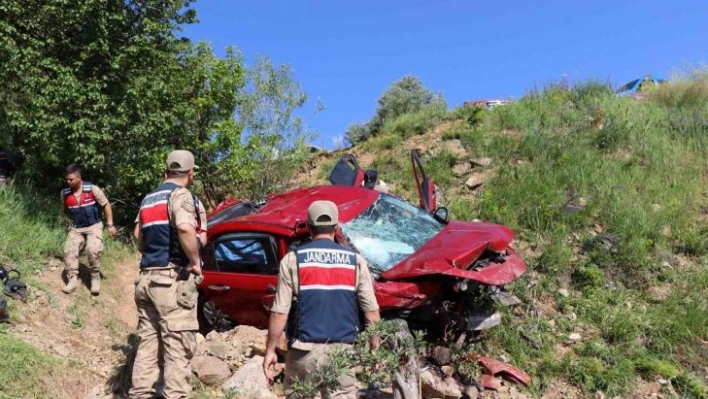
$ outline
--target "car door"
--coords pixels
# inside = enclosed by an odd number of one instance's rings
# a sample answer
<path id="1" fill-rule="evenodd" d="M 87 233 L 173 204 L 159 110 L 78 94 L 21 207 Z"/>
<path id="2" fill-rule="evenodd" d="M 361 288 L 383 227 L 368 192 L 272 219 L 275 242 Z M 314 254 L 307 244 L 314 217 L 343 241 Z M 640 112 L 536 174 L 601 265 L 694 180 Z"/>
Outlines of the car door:
<path id="1" fill-rule="evenodd" d="M 211 241 L 209 254 L 213 259 L 212 263 L 216 268 L 205 274 L 205 280 L 201 285 L 204 289 L 206 296 L 221 310 L 230 316 L 236 324 L 249 325 L 262 328 L 267 326 L 270 307 L 274 299 L 279 263 L 277 255 L 277 246 L 275 238 L 268 234 L 253 232 L 226 233 Z"/>
<path id="2" fill-rule="evenodd" d="M 330 172 L 327 179 L 334 185 L 354 186 L 357 187 L 361 186 L 364 180 L 365 172 L 359 165 L 355 157 L 351 154 L 345 154 L 335 165 Z"/>
<path id="3" fill-rule="evenodd" d="M 422 209 L 430 213 L 434 213 L 437 208 L 436 197 L 436 187 L 433 181 L 427 177 L 423 168 L 421 159 L 416 149 L 411 150 L 411 163 L 414 177 L 419 196 L 419 204 Z"/>

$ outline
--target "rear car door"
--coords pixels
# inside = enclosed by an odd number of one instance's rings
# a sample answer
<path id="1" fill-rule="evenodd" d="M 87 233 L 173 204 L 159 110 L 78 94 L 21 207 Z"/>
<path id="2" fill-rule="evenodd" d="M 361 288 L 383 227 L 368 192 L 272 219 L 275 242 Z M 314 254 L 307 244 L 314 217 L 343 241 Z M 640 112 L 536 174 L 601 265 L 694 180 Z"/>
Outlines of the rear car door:
<path id="1" fill-rule="evenodd" d="M 268 326 L 269 310 L 273 303 L 277 281 L 279 262 L 277 255 L 277 244 L 275 238 L 268 234 L 251 232 L 226 233 L 214 239 L 210 245 L 210 255 L 215 269 L 204 273 L 205 279 L 201 285 L 204 289 L 207 298 L 215 303 L 216 307 L 228 314 L 236 324 L 249 325 L 262 328 Z"/>

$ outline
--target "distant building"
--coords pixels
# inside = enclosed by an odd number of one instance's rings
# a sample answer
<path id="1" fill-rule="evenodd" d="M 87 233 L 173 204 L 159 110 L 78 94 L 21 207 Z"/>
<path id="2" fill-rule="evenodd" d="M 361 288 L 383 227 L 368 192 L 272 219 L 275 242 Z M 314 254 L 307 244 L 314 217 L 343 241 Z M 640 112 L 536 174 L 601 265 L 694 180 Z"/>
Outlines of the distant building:
<path id="1" fill-rule="evenodd" d="M 490 109 L 498 106 L 505 105 L 511 102 L 511 100 L 505 99 L 485 99 L 481 100 L 470 101 L 464 102 L 463 106 L 466 107 L 478 106 L 483 107 Z"/>

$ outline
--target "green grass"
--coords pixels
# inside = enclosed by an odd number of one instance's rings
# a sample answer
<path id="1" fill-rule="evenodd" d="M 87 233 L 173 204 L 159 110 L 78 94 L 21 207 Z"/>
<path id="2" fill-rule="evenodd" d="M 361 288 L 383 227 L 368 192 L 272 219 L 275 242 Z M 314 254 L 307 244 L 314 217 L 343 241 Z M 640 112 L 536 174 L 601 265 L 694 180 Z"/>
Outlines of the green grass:
<path id="1" fill-rule="evenodd" d="M 48 258 L 62 257 L 65 234 L 60 222 L 60 206 L 58 198 L 45 198 L 37 195 L 32 191 L 19 183 L 0 187 L 0 261 L 7 266 L 22 271 L 22 280 L 33 288 L 44 292 L 49 300 L 49 306 L 56 306 L 55 293 L 35 280 L 33 275 L 47 267 Z M 43 398 L 52 398 L 56 392 L 47 382 L 47 376 L 62 380 L 80 366 L 76 361 L 58 359 L 25 343 L 8 328 L 0 325 L 0 395 L 0 399 L 24 397 Z M 87 293 L 78 293 L 74 304 L 69 307 L 66 316 L 67 323 L 78 330 L 84 327 L 86 314 L 98 311 L 90 308 L 96 304 Z M 106 239 L 103 259 L 104 275 L 114 273 L 115 263 L 130 250 L 124 244 Z M 9 300 L 11 320 L 16 323 L 21 323 L 21 312 L 26 311 L 23 304 L 16 301 Z"/>
<path id="2" fill-rule="evenodd" d="M 531 311 L 521 315 L 505 313 L 505 322 L 487 335 L 480 348 L 493 355 L 504 355 L 534 377 L 531 391 L 538 395 L 553 379 L 562 378 L 582 389 L 588 396 L 599 390 L 610 396 L 623 396 L 631 391 L 637 376 L 649 381 L 666 378 L 682 398 L 707 398 L 708 394 L 705 366 L 708 336 L 708 219 L 705 202 L 708 159 L 708 76 L 705 70 L 653 91 L 645 102 L 615 97 L 604 83 L 552 84 L 509 105 L 492 109 L 480 115 L 454 111 L 464 121 L 444 133 L 442 139 L 459 139 L 471 157 L 492 157 L 495 173 L 474 195 L 472 202 L 469 197 L 447 198 L 447 205 L 458 220 L 478 218 L 510 226 L 519 237 L 538 246 L 538 255 L 525 260 L 538 277 L 531 286 L 528 273 L 509 288 L 529 306 L 540 301 L 552 301 L 556 313 L 537 319 Z M 425 168 L 443 190 L 463 186 L 466 177 L 454 178 L 448 170 L 457 161 L 444 151 L 427 158 Z M 401 166 L 388 152 L 374 161 L 382 179 L 398 184 L 409 177 L 394 171 Z M 652 299 L 652 289 L 668 287 L 667 298 Z M 520 331 L 528 332 L 542 347 L 532 347 Z M 584 338 L 580 343 L 568 343 L 569 334 L 577 332 Z M 414 199 L 414 188 L 403 186 L 401 194 Z M 555 293 L 563 285 L 572 293 L 566 298 Z M 401 121 L 412 121 L 420 116 L 401 117 Z"/>
<path id="3" fill-rule="evenodd" d="M 360 147 L 362 151 L 376 152 L 380 152 L 386 150 L 391 150 L 395 149 L 403 143 L 403 139 L 401 136 L 394 134 L 385 134 L 370 139 L 363 143 Z"/>
<path id="4" fill-rule="evenodd" d="M 392 119 L 386 121 L 381 129 L 381 135 L 389 134 L 400 137 L 405 139 L 415 135 L 421 135 L 425 133 L 430 129 L 450 119 L 450 114 L 443 103 L 434 103 L 423 107 L 417 112 L 400 115 L 399 117 Z"/>
<path id="5" fill-rule="evenodd" d="M 702 342 L 708 337 L 705 294 L 708 287 L 703 269 L 665 271 L 660 269 L 663 257 L 691 256 L 695 265 L 704 265 L 701 256 L 706 255 L 705 225 L 697 220 L 705 192 L 704 177 L 708 171 L 705 155 L 708 136 L 699 137 L 668 131 L 665 123 L 675 110 L 654 102 L 644 103 L 619 99 L 599 91 L 594 101 L 574 99 L 572 92 L 566 97 L 555 88 L 549 92 L 499 109 L 504 114 L 490 119 L 490 130 L 518 129 L 519 139 L 510 140 L 501 135 L 491 139 L 504 142 L 507 148 L 498 155 L 500 164 L 505 165 L 486 187 L 481 205 L 481 218 L 504 224 L 546 245 L 539 259 L 528 261 L 550 279 L 571 275 L 577 295 L 560 300 L 559 307 L 578 315 L 572 326 L 586 325 L 591 341 L 574 347 L 568 379 L 588 392 L 602 391 L 608 394 L 621 395 L 630 391 L 637 374 L 651 380 L 657 376 L 674 380 L 683 397 L 701 397 L 707 383 L 696 375 L 708 353 Z M 668 300 L 658 303 L 646 302 L 646 292 L 663 280 L 672 280 L 674 293 Z M 519 351 L 512 358 L 528 359 L 528 366 L 536 370 L 536 357 L 550 359 L 550 353 L 535 354 L 525 347 L 511 346 Z M 598 226 L 616 241 L 615 247 L 602 244 L 590 234 Z M 586 205 L 576 213 L 564 213 L 564 206 L 581 196 Z M 552 366 L 547 375 L 537 375 L 542 384 L 557 372 Z M 602 115 L 602 130 L 590 124 L 598 115 Z M 502 348 L 515 338 L 504 337 Z M 563 341 L 555 336 L 546 338 L 557 343 Z"/>
<path id="6" fill-rule="evenodd" d="M 449 186 L 454 176 L 452 175 L 451 170 L 457 161 L 454 155 L 445 149 L 441 149 L 440 151 L 428 159 L 424 167 L 426 174 L 436 182 L 440 186 Z"/>
<path id="7" fill-rule="evenodd" d="M 31 273 L 41 270 L 43 255 L 61 254 L 64 234 L 59 225 L 58 214 L 59 210 L 58 197 L 54 203 L 50 200 L 37 197 L 21 186 L 9 185 L 0 188 L 0 260 L 6 265 L 20 270 L 23 274 L 23 280 L 31 282 Z M 6 328 L 0 326 L 0 375 L 2 379 L 0 386 L 0 398 L 31 397 L 49 397 L 42 382 L 45 375 L 61 370 L 63 366 L 60 361 L 36 349 L 17 338 Z M 10 300 L 11 319 L 16 320 L 20 305 Z"/>
<path id="8" fill-rule="evenodd" d="M 62 362 L 36 349 L 13 336 L 6 327 L 0 326 L 0 365 L 0 376 L 2 376 L 2 384 L 0 384 L 0 399 L 6 399 L 23 397 L 42 398 L 51 398 L 44 390 L 44 386 L 41 382 L 47 375 L 59 372 L 62 368 Z"/>
<path id="9" fill-rule="evenodd" d="M 46 255 L 62 255 L 64 232 L 60 225 L 59 213 L 60 209 L 59 196 L 53 201 L 38 196 L 22 186 L 14 185 L 8 185 L 0 188 L 0 240 L 0 260 L 11 260 L 17 263 L 13 265 L 23 272 L 39 271 L 40 265 L 36 262 Z"/>

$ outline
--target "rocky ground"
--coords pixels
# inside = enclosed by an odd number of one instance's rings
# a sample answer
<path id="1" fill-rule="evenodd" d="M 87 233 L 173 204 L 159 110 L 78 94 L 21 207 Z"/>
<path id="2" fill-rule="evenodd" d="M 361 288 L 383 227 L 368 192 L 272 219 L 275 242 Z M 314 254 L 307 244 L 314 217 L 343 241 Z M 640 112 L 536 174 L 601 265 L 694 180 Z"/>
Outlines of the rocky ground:
<path id="1" fill-rule="evenodd" d="M 137 258 L 125 258 L 111 270 L 104 271 L 103 290 L 99 297 L 91 297 L 87 285 L 81 285 L 73 295 L 65 295 L 60 291 L 63 284 L 61 277 L 62 265 L 60 259 L 49 259 L 46 268 L 29 282 L 28 303 L 20 305 L 15 313 L 17 321 L 11 328 L 13 334 L 43 351 L 66 361 L 67 369 L 47 378 L 49 397 L 87 399 L 124 399 L 129 382 L 130 361 L 135 349 L 134 331 L 137 319 L 133 297 L 134 281 L 137 276 Z M 197 394 L 199 398 L 275 398 L 283 396 L 282 383 L 284 364 L 280 362 L 276 368 L 277 380 L 269 384 L 263 374 L 261 366 L 265 352 L 266 331 L 247 326 L 238 326 L 231 331 L 198 336 L 198 350 L 192 362 L 194 372 L 199 381 Z M 424 361 L 421 373 L 421 388 L 423 398 L 516 398 L 527 397 L 523 388 L 499 378 L 496 390 L 479 391 L 476 386 L 462 384 L 450 363 L 450 357 L 448 353 Z M 374 390 L 364 390 L 362 386 L 361 397 L 380 398 L 393 398 L 390 387 Z M 282 362 L 286 347 L 285 342 L 281 342 L 278 349 Z"/>
<path id="2" fill-rule="evenodd" d="M 234 329 L 223 333 L 211 332 L 205 337 L 199 336 L 198 352 L 191 363 L 194 372 L 212 395 L 217 396 L 236 392 L 240 398 L 276 398 L 282 396 L 282 380 L 284 364 L 279 362 L 276 368 L 276 382 L 270 385 L 263 374 L 261 366 L 265 352 L 266 331 L 247 326 L 238 326 Z M 500 378 L 494 378 L 488 383 L 496 386 L 492 390 L 461 382 L 452 363 L 449 349 L 442 347 L 436 347 L 430 361 L 422 360 L 425 364 L 420 374 L 422 398 L 528 398 L 529 396 L 522 387 Z M 393 398 L 390 386 L 375 390 L 366 390 L 361 386 L 360 396 L 371 398 Z M 281 355 L 286 351 L 285 341 L 281 341 L 278 350 Z"/>

